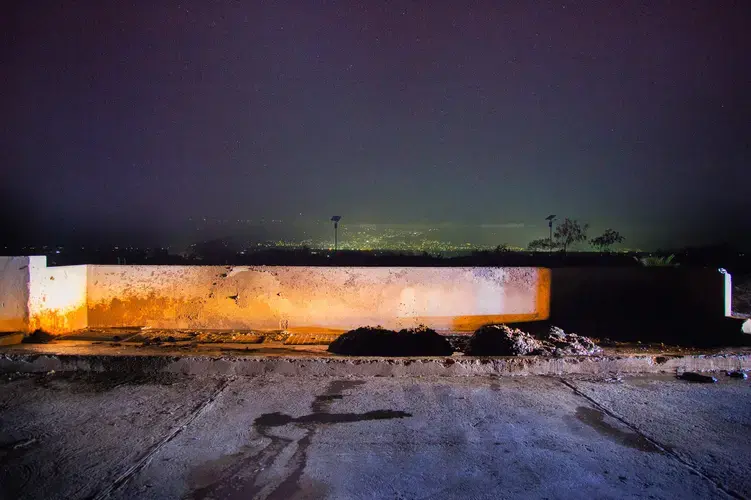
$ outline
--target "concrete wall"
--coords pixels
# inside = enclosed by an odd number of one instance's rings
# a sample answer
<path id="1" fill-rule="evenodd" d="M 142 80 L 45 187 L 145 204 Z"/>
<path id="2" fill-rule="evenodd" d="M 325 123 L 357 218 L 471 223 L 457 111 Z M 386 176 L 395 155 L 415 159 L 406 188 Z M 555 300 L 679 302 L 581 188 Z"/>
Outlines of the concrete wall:
<path id="1" fill-rule="evenodd" d="M 47 267 L 45 261 L 38 261 L 30 263 L 29 296 L 28 303 L 29 323 L 28 330 L 42 329 L 51 333 L 62 333 L 87 327 L 87 265 L 56 267 Z"/>
<path id="2" fill-rule="evenodd" d="M 718 335 L 719 329 L 712 321 L 730 314 L 730 276 L 715 269 L 645 268 L 569 268 L 552 270 L 537 268 L 274 267 L 176 266 L 103 266 L 95 265 L 46 267 L 46 257 L 0 257 L 0 331 L 29 331 L 39 327 L 57 334 L 86 327 L 147 326 L 170 328 L 190 328 L 276 330 L 286 328 L 292 331 L 338 332 L 364 325 L 404 328 L 424 324 L 441 331 L 472 331 L 486 323 L 531 321 L 548 319 L 565 329 L 587 335 L 617 339 L 681 339 Z"/>
<path id="3" fill-rule="evenodd" d="M 86 291 L 87 287 L 86 266 L 47 267 L 45 256 L 30 256 L 28 257 L 0 257 L 0 331 L 32 331 L 38 328 L 54 333 L 60 333 L 87 327 Z"/>
<path id="4" fill-rule="evenodd" d="M 169 328 L 225 328 L 273 330 L 287 326 L 290 331 L 342 331 L 364 325 L 380 325 L 390 328 L 410 327 L 425 324 L 438 330 L 471 331 L 488 322 L 530 321 L 548 318 L 550 271 L 538 268 L 453 268 L 297 267 L 141 266 L 93 266 L 88 266 L 88 326 L 149 326 Z"/>
<path id="5" fill-rule="evenodd" d="M 286 328 L 292 331 L 342 331 L 364 325 L 380 325 L 390 328 L 414 327 L 422 323 L 440 330 L 471 331 L 488 322 L 532 321 L 548 318 L 550 278 L 549 270 L 534 268 L 372 268 L 292 267 L 151 266 L 82 266 L 46 267 L 46 257 L 2 257 L 0 261 L 0 325 L 3 331 L 29 331 L 40 328 L 57 334 L 88 327 L 123 326 L 150 326 L 168 328 L 225 328 L 271 330 Z"/>
<path id="6" fill-rule="evenodd" d="M 626 340 L 634 339 L 667 341 L 687 339 L 696 336 L 710 336 L 715 333 L 708 325 L 716 325 L 730 313 L 731 294 L 730 275 L 715 269 L 691 269 L 650 267 L 638 268 L 561 268 L 552 270 L 551 305 L 550 320 L 565 329 L 592 336 Z"/>
<path id="7" fill-rule="evenodd" d="M 30 257 L 0 257 L 0 332 L 17 331 L 26 330 L 29 317 L 28 310 L 29 286 L 29 267 Z"/>

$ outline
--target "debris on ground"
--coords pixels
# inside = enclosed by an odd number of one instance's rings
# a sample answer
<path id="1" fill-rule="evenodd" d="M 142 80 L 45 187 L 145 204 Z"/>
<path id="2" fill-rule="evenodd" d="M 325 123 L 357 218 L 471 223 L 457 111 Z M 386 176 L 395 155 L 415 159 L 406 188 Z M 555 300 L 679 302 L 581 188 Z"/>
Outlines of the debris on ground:
<path id="1" fill-rule="evenodd" d="M 469 334 L 448 334 L 443 337 L 448 341 L 452 348 L 454 352 L 464 353 L 467 351 L 469 342 L 471 335 Z"/>
<path id="2" fill-rule="evenodd" d="M 289 337 L 284 342 L 285 345 L 329 345 L 338 338 L 341 334 L 337 333 L 290 333 Z"/>
<path id="3" fill-rule="evenodd" d="M 262 336 L 262 342 L 283 342 L 287 340 L 290 336 L 290 332 L 286 330 L 279 330 L 281 331 L 267 332 Z"/>
<path id="4" fill-rule="evenodd" d="M 493 324 L 480 327 L 470 338 L 466 354 L 474 356 L 509 356 L 540 355 L 545 353 L 546 349 L 542 342 L 536 339 L 531 335 L 517 328 L 512 328 L 504 324 Z"/>
<path id="5" fill-rule="evenodd" d="M 592 355 L 601 353 L 602 349 L 596 345 L 592 339 L 575 334 L 570 334 L 555 326 L 550 327 L 549 331 L 543 340 L 539 340 L 530 334 L 517 328 L 513 328 L 503 324 L 496 324 L 483 326 L 474 333 L 469 342 L 466 354 L 476 356 L 515 356 L 532 355 L 555 356 L 582 355 Z"/>
<path id="6" fill-rule="evenodd" d="M 398 332 L 378 327 L 362 327 L 345 333 L 340 336 L 329 345 L 328 351 L 336 354 L 366 356 L 449 356 L 453 353 L 453 349 L 448 341 L 432 329 L 421 327 L 414 329 L 403 329 Z"/>
<path id="7" fill-rule="evenodd" d="M 171 344 L 180 343 L 181 345 L 203 343 L 221 343 L 225 342 L 242 343 L 261 343 L 267 338 L 276 337 L 280 335 L 276 332 L 269 332 L 267 336 L 258 332 L 246 330 L 228 330 L 154 329 L 153 328 L 148 331 L 141 330 L 138 334 L 127 338 L 128 342 L 138 343 L 139 342 L 147 346 L 159 346 L 163 344 Z"/>
<path id="8" fill-rule="evenodd" d="M 55 339 L 55 336 L 41 329 L 37 329 L 22 340 L 22 343 L 28 343 L 41 344 L 48 343 Z"/>
<path id="9" fill-rule="evenodd" d="M 551 326 L 550 330 L 547 337 L 543 343 L 550 349 L 548 344 L 552 344 L 553 354 L 557 356 L 570 355 L 590 355 L 602 353 L 602 349 L 596 345 L 592 339 L 572 333 L 567 333 L 559 327 Z"/>
<path id="10" fill-rule="evenodd" d="M 685 372 L 679 376 L 680 379 L 693 382 L 706 383 L 716 383 L 717 381 L 716 377 L 701 374 L 694 372 Z"/>
<path id="11" fill-rule="evenodd" d="M 623 376 L 616 374 L 578 374 L 574 375 L 571 375 L 567 377 L 578 382 L 600 383 L 615 384 L 622 384 L 624 380 Z"/>
<path id="12" fill-rule="evenodd" d="M 738 370 L 736 371 L 730 371 L 725 374 L 728 376 L 734 378 L 743 379 L 747 379 L 748 377 L 747 373 L 743 371 Z"/>
<path id="13" fill-rule="evenodd" d="M 617 347 L 619 343 L 608 338 L 603 338 L 597 342 L 598 345 L 602 347 Z"/>

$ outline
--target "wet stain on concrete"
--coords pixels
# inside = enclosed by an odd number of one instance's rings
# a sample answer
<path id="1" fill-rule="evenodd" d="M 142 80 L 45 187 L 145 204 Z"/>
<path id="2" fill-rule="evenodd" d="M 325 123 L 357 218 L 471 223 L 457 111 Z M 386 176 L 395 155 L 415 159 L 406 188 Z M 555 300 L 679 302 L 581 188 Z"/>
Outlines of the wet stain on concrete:
<path id="1" fill-rule="evenodd" d="M 342 423 L 410 417 L 412 415 L 404 411 L 383 410 L 376 410 L 358 414 L 356 413 L 326 413 L 322 412 L 310 414 L 295 418 L 288 415 L 276 412 L 262 415 L 256 419 L 255 426 L 272 427 L 283 426 L 291 423 L 302 424 L 325 424 Z"/>
<path id="2" fill-rule="evenodd" d="M 317 396 L 314 402 L 312 403 L 311 408 L 315 411 L 320 411 L 318 407 L 324 407 L 334 401 L 343 399 L 343 395 L 339 394 L 334 394 L 330 395 L 325 395 Z M 256 418 L 256 426 L 258 421 Z"/>
<path id="3" fill-rule="evenodd" d="M 602 435 L 609 438 L 619 444 L 628 447 L 641 451 L 653 453 L 663 453 L 660 449 L 640 434 L 623 430 L 605 421 L 605 414 L 601 411 L 593 408 L 580 406 L 576 410 L 576 417 L 578 420 L 592 428 Z"/>
<path id="4" fill-rule="evenodd" d="M 260 451 L 248 445 L 242 447 L 238 453 L 228 455 L 204 465 L 194 473 L 198 480 L 188 498 L 196 499 L 217 498 L 252 498 L 283 499 L 294 498 L 303 488 L 308 496 L 325 497 L 327 493 L 325 486 L 308 480 L 302 486 L 303 472 L 307 464 L 308 449 L 317 430 L 322 426 L 335 424 L 411 417 L 407 412 L 383 409 L 359 413 L 330 413 L 331 403 L 345 398 L 343 392 L 365 383 L 364 381 L 338 380 L 330 383 L 324 394 L 317 396 L 311 404 L 311 413 L 297 417 L 277 412 L 264 414 L 255 419 L 253 426 L 259 434 L 271 442 Z M 260 477 L 262 472 L 281 468 L 285 476 L 283 480 L 275 486 L 268 478 Z M 304 435 L 298 439 L 285 437 L 275 430 L 291 424 L 290 429 L 303 429 Z M 281 456 L 287 455 L 284 451 L 291 446 L 295 447 L 291 456 L 280 464 Z"/>
<path id="5" fill-rule="evenodd" d="M 314 412 L 324 412 L 329 406 L 332 401 L 344 399 L 342 392 L 356 387 L 365 383 L 365 381 L 359 380 L 337 380 L 331 382 L 327 388 L 326 393 L 315 398 L 311 405 L 311 410 Z"/>

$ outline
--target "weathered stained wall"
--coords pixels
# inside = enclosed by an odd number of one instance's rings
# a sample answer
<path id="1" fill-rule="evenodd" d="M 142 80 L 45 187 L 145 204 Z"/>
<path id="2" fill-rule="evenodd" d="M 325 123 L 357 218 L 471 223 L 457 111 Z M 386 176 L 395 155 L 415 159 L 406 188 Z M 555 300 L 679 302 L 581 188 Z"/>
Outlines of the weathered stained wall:
<path id="1" fill-rule="evenodd" d="M 425 324 L 438 330 L 471 331 L 488 322 L 528 321 L 547 318 L 549 307 L 550 270 L 538 268 L 465 268 L 285 267 L 153 266 L 106 266 L 90 265 L 88 269 L 88 326 L 150 326 L 168 328 L 227 328 L 273 330 L 287 326 L 289 330 L 342 331 L 364 325 L 380 325 L 390 328 L 410 327 Z"/>
<path id="2" fill-rule="evenodd" d="M 87 265 L 55 267 L 46 267 L 46 259 L 41 261 L 37 259 L 29 264 L 28 326 L 28 330 L 42 329 L 51 333 L 62 333 L 87 327 Z"/>
<path id="3" fill-rule="evenodd" d="M 29 285 L 29 262 L 34 257 L 0 257 L 0 332 L 17 331 L 22 331 L 27 328 L 29 316 L 28 311 Z"/>
<path id="4" fill-rule="evenodd" d="M 86 327 L 149 326 L 168 328 L 188 328 L 276 330 L 284 327 L 291 331 L 338 332 L 364 325 L 380 325 L 390 328 L 414 327 L 422 323 L 442 331 L 471 331 L 486 323 L 531 321 L 549 318 L 564 329 L 589 335 L 619 339 L 685 339 L 720 335 L 722 329 L 711 322 L 730 313 L 730 276 L 713 269 L 628 268 L 616 269 L 590 268 L 557 269 L 552 271 L 540 268 L 421 268 L 164 266 L 107 266 L 89 265 L 46 268 L 46 257 L 0 257 L 0 331 L 28 331 L 39 327 L 57 334 Z"/>

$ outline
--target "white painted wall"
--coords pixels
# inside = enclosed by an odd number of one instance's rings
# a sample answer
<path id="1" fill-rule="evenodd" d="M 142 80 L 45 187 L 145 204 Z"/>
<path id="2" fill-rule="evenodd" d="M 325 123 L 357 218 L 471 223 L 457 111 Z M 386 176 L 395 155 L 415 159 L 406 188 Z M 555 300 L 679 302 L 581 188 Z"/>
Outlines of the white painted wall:
<path id="1" fill-rule="evenodd" d="M 30 257 L 0 257 L 0 332 L 19 331 L 26 330 L 28 325 L 29 264 Z"/>
<path id="2" fill-rule="evenodd" d="M 732 306 L 732 293 L 733 287 L 732 282 L 732 278 L 731 274 L 724 269 L 720 267 L 719 272 L 723 275 L 724 283 L 724 312 L 725 316 L 729 317 L 733 315 Z"/>
<path id="3" fill-rule="evenodd" d="M 46 257 L 33 257 L 29 267 L 30 272 L 28 305 L 29 319 L 29 329 L 34 330 L 39 328 L 52 333 L 61 333 L 88 327 L 87 316 L 87 265 L 52 267 L 46 267 Z"/>

